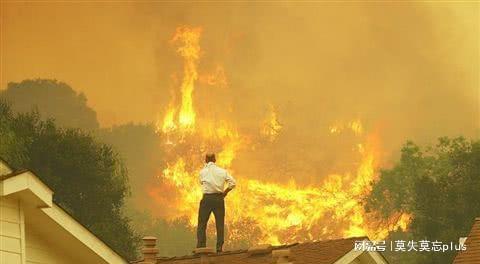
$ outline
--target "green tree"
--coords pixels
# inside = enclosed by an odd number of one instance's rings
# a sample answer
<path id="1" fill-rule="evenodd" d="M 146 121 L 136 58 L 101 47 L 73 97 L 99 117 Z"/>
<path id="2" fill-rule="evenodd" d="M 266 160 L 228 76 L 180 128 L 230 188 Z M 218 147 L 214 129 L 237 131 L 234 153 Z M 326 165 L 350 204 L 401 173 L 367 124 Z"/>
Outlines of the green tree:
<path id="1" fill-rule="evenodd" d="M 96 141 L 92 136 L 77 129 L 65 129 L 56 127 L 52 120 L 41 120 L 37 112 L 15 114 L 5 102 L 0 102 L 0 156 L 13 166 L 17 168 L 27 168 L 33 170 L 54 192 L 54 200 L 68 212 L 113 248 L 129 259 L 135 259 L 138 238 L 130 226 L 130 220 L 124 216 L 122 210 L 125 197 L 129 194 L 127 171 L 122 162 L 110 146 Z"/>
<path id="2" fill-rule="evenodd" d="M 80 128 L 89 130 L 96 129 L 99 127 L 95 111 L 87 105 L 87 99 L 83 93 L 78 93 L 65 83 L 56 80 L 42 79 L 37 79 L 33 80 L 24 80 L 20 83 L 10 82 L 5 90 L 0 92 L 0 97 L 10 102 L 13 112 L 26 113 L 36 109 L 43 120 L 51 118 L 55 119 L 56 124 L 60 126 L 72 128 Z"/>
<path id="3" fill-rule="evenodd" d="M 480 216 L 480 167 L 480 141 L 470 140 L 461 137 L 456 139 L 440 138 L 436 146 L 422 148 L 412 142 L 407 142 L 403 147 L 400 160 L 393 168 L 382 170 L 378 181 L 373 184 L 372 192 L 366 200 L 366 210 L 374 211 L 385 218 L 395 212 L 403 212 L 410 213 L 413 217 L 407 233 L 398 232 L 390 234 L 390 239 L 412 239 L 418 241 L 424 239 L 432 241 L 452 242 L 457 243 L 460 236 L 467 236 L 476 216 Z M 456 251 L 450 251 L 445 253 L 434 252 L 410 254 L 406 253 L 398 254 L 390 254 L 390 258 L 401 263 L 451 263 Z"/>
<path id="4" fill-rule="evenodd" d="M 162 145 L 162 140 L 159 134 L 155 132 L 154 126 L 150 124 L 136 124 L 130 123 L 108 128 L 97 130 L 97 136 L 101 141 L 113 146 L 121 155 L 125 163 L 129 170 L 129 182 L 131 187 L 132 197 L 136 201 L 129 201 L 128 205 L 137 208 L 141 205 L 144 205 L 150 201 L 151 197 L 149 197 L 146 191 L 146 185 L 150 184 L 154 181 L 158 181 L 157 175 L 164 164 Z"/>

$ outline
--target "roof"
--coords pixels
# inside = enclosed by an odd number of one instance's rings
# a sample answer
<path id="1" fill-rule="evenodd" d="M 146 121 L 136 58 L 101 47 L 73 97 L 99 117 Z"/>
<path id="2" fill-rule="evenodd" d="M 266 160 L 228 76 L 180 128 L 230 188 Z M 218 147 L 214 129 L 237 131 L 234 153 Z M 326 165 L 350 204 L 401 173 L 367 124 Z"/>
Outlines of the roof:
<path id="1" fill-rule="evenodd" d="M 299 243 L 289 245 L 277 246 L 273 246 L 271 250 L 286 249 L 290 249 L 295 264 L 305 264 L 309 263 L 322 264 L 332 264 L 350 252 L 354 249 L 355 241 L 359 241 L 369 239 L 366 237 L 355 237 L 351 238 L 319 241 L 315 242 Z M 254 255 L 249 254 L 247 250 L 239 250 L 235 251 L 228 251 L 218 254 L 209 255 L 209 259 L 214 263 L 247 264 L 272 263 L 272 254 L 269 252 L 264 254 Z M 194 264 L 201 263 L 199 256 L 193 255 L 188 256 L 167 258 L 161 257 L 157 259 L 157 264 Z"/>
<path id="2" fill-rule="evenodd" d="M 27 172 L 29 170 L 23 169 L 21 169 L 4 175 L 0 175 L 0 181 L 1 181 L 14 177 L 23 173 Z M 1 158 L 0 161 L 1 163 Z"/>
<path id="3" fill-rule="evenodd" d="M 477 217 L 467 238 L 465 242 L 466 250 L 459 253 L 455 258 L 453 264 L 476 263 L 480 263 L 480 217 Z"/>
<path id="4" fill-rule="evenodd" d="M 0 171 L 0 196 L 11 196 L 22 200 L 24 203 L 30 205 L 23 208 L 24 214 L 26 215 L 25 224 L 33 224 L 40 227 L 38 231 L 46 237 L 56 236 L 62 238 L 62 241 L 69 241 L 68 245 L 75 245 L 74 253 L 83 255 L 84 257 L 88 254 L 98 261 L 101 259 L 103 263 L 128 263 L 121 256 L 76 220 L 63 209 L 53 202 L 53 191 L 46 185 L 31 171 L 23 169 L 22 170 L 12 171 L 5 161 L 0 159 L 0 165 L 7 169 Z"/>

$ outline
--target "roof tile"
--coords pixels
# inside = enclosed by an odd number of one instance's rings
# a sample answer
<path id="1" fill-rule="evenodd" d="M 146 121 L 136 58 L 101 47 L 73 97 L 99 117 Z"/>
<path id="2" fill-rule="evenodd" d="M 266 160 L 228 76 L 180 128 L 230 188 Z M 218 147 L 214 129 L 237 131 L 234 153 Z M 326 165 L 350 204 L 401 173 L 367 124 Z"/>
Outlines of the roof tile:
<path id="1" fill-rule="evenodd" d="M 295 264 L 331 264 L 352 250 L 356 241 L 367 239 L 366 237 L 357 237 L 355 238 L 339 239 L 288 245 L 276 246 L 272 247 L 273 250 L 282 249 L 290 249 Z M 272 253 L 254 255 L 250 255 L 247 250 L 238 250 L 236 251 L 229 251 L 218 254 L 210 255 L 209 258 L 214 263 L 219 264 L 223 263 L 238 264 L 257 264 L 261 263 L 266 264 L 273 263 Z M 191 255 L 191 256 L 176 257 L 170 258 L 157 258 L 157 264 L 201 264 L 200 257 Z"/>
<path id="2" fill-rule="evenodd" d="M 455 258 L 453 264 L 461 264 L 480 263 L 480 218 L 477 217 L 465 243 L 466 249 L 465 251 L 461 251 Z"/>

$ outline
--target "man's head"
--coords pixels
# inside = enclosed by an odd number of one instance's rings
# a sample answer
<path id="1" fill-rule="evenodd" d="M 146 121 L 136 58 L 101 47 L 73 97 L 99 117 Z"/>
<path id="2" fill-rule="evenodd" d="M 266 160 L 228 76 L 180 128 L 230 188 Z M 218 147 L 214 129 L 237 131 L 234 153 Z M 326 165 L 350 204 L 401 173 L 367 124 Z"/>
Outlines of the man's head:
<path id="1" fill-rule="evenodd" d="M 206 163 L 213 162 L 215 163 L 216 162 L 216 158 L 214 153 L 207 153 L 205 157 L 205 161 Z"/>

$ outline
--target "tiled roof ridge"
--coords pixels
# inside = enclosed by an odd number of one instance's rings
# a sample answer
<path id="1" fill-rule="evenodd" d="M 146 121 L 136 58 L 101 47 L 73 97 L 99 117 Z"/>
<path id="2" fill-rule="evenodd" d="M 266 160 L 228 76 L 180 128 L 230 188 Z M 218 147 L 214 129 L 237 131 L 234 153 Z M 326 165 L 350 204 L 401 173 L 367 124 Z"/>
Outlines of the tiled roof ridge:
<path id="1" fill-rule="evenodd" d="M 167 261 L 170 260 L 179 260 L 190 259 L 199 258 L 200 256 L 201 255 L 197 255 L 192 255 L 177 256 L 171 257 L 157 257 L 157 260 Z M 247 253 L 249 249 L 237 249 L 239 250 L 225 251 L 224 251 L 220 253 L 215 253 L 210 255 L 211 257 L 220 256 L 230 255 Z M 284 245 L 272 246 L 272 250 L 288 248 L 298 245 L 300 243 L 296 243 Z"/>
<path id="2" fill-rule="evenodd" d="M 284 249 L 294 247 L 298 245 L 303 245 L 319 243 L 326 243 L 334 241 L 351 240 L 361 240 L 368 239 L 368 237 L 366 236 L 359 236 L 361 237 L 356 237 L 342 238 L 323 240 L 311 241 L 309 241 L 301 243 L 297 242 L 295 243 L 282 245 L 272 246 L 272 250 Z M 183 260 L 199 258 L 201 257 L 198 255 L 184 255 L 184 256 L 162 257 L 157 257 L 157 260 L 162 261 Z M 220 253 L 216 253 L 209 255 L 212 257 L 230 255 L 240 254 L 247 253 L 249 249 L 238 249 L 240 250 L 225 251 Z"/>
<path id="3" fill-rule="evenodd" d="M 459 251 L 455 257 L 453 261 L 454 264 L 473 263 L 477 263 L 480 258 L 480 217 L 476 217 L 466 239 L 465 243 L 466 249 L 465 251 Z"/>

